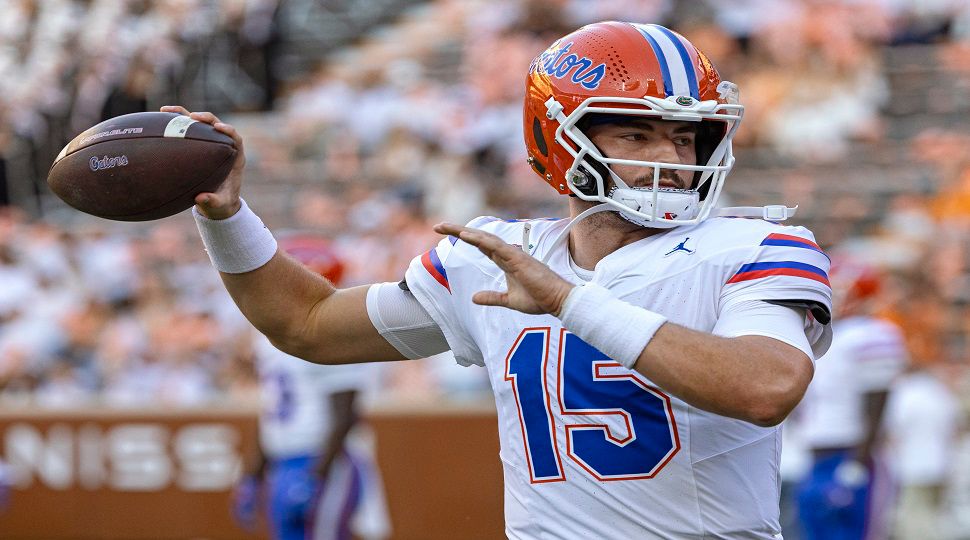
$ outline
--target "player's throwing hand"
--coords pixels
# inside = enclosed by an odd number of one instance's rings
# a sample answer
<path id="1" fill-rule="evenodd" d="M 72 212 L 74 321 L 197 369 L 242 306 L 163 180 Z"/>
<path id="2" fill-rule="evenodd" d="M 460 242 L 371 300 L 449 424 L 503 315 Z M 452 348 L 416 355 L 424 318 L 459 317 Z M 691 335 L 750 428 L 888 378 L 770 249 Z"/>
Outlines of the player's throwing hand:
<path id="1" fill-rule="evenodd" d="M 227 178 L 215 193 L 200 193 L 195 200 L 200 212 L 210 219 L 226 219 L 236 213 L 241 206 L 240 195 L 242 180 L 242 173 L 245 163 L 245 157 L 242 138 L 237 132 L 234 127 L 221 121 L 213 114 L 209 112 L 190 112 L 182 106 L 164 106 L 159 109 L 163 112 L 177 113 L 188 116 L 194 120 L 210 124 L 217 130 L 233 138 L 237 151 L 236 160 Z"/>
<path id="2" fill-rule="evenodd" d="M 448 223 L 441 223 L 433 227 L 435 231 L 441 234 L 456 236 L 461 240 L 476 247 L 506 273 L 508 290 L 504 292 L 494 291 L 479 291 L 471 298 L 476 304 L 505 307 L 530 314 L 543 314 L 548 313 L 558 316 L 564 302 L 574 285 L 563 279 L 548 267 L 520 249 L 505 242 L 497 236 L 475 229 Z"/>

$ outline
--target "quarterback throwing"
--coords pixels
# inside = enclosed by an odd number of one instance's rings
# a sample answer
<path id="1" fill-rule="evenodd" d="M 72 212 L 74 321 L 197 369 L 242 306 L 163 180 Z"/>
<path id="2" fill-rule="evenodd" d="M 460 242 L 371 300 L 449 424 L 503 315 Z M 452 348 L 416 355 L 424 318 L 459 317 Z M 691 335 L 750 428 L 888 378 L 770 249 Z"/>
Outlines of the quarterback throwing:
<path id="1" fill-rule="evenodd" d="M 778 425 L 801 399 L 812 377 L 814 361 L 829 346 L 830 293 L 827 258 L 806 229 L 778 224 L 793 213 L 784 206 L 726 209 L 715 206 L 734 161 L 731 143 L 743 115 L 737 85 L 721 80 L 710 60 L 684 37 L 659 25 L 605 22 L 588 25 L 558 40 L 536 57 L 526 76 L 524 124 L 528 160 L 535 172 L 568 201 L 570 219 L 502 220 L 483 216 L 464 226 L 443 223 L 434 228 L 446 238 L 410 263 L 403 281 L 339 290 L 279 251 L 271 233 L 241 199 L 243 149 L 241 135 L 209 113 L 190 113 L 234 138 L 240 152 L 234 170 L 218 192 L 198 195 L 194 212 L 212 261 L 240 309 L 279 349 L 316 363 L 341 363 L 419 358 L 451 349 L 460 363 L 487 368 L 497 407 L 505 481 L 506 532 L 511 539 L 780 538 L 778 459 L 781 441 Z M 178 106 L 165 111 L 191 114 Z"/>

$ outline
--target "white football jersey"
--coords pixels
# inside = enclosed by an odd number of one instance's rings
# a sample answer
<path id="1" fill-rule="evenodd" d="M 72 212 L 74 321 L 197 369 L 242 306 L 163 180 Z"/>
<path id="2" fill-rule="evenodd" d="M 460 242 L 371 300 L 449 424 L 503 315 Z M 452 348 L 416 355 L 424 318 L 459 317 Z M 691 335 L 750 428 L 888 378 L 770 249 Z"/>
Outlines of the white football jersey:
<path id="1" fill-rule="evenodd" d="M 814 377 L 799 408 L 798 415 L 802 437 L 810 448 L 845 448 L 854 446 L 862 441 L 866 430 L 865 393 L 887 391 L 894 380 L 905 368 L 908 358 L 901 330 L 893 323 L 871 317 L 858 316 L 836 321 L 833 325 L 833 341 L 827 353 L 818 360 Z"/>
<path id="2" fill-rule="evenodd" d="M 268 458 L 275 459 L 318 454 L 322 452 L 325 441 L 333 424 L 331 413 L 330 396 L 338 392 L 363 389 L 376 366 L 363 364 L 341 365 L 319 365 L 294 357 L 276 349 L 265 336 L 259 335 L 256 342 L 257 368 L 260 379 L 261 399 L 261 413 L 259 425 L 260 443 L 264 453 Z"/>
<path id="3" fill-rule="evenodd" d="M 506 290 L 505 274 L 475 248 L 452 237 L 412 261 L 405 278 L 410 289 L 442 329 L 459 363 L 485 365 L 496 400 L 505 480 L 506 531 L 510 538 L 576 539 L 691 538 L 772 538 L 779 534 L 778 520 L 780 431 L 702 411 L 663 391 L 644 377 L 619 365 L 563 328 L 560 320 L 550 315 L 529 315 L 508 309 L 475 305 L 470 297 L 479 290 Z M 808 304 L 823 320 L 828 318 L 831 292 L 827 282 L 828 259 L 805 228 L 786 227 L 759 220 L 715 218 L 694 226 L 673 229 L 624 246 L 601 260 L 590 278 L 625 301 L 665 315 L 671 322 L 711 333 L 725 307 L 754 300 L 787 301 Z M 531 253 L 541 260 L 567 222 L 563 220 L 532 220 Z M 522 240 L 523 223 L 482 217 L 469 224 L 518 245 Z M 583 281 L 571 265 L 567 248 L 562 243 L 550 257 L 550 268 L 577 285 Z M 825 327 L 809 316 L 806 331 L 812 345 L 824 348 Z"/>

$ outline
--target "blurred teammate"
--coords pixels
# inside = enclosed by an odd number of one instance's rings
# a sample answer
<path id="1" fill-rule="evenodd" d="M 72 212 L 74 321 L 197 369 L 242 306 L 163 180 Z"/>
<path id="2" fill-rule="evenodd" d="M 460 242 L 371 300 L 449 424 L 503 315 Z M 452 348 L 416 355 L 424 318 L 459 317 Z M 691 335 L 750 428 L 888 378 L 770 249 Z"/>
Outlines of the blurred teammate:
<path id="1" fill-rule="evenodd" d="M 946 493 L 958 468 L 960 429 L 963 422 L 960 401 L 948 385 L 960 380 L 954 366 L 942 365 L 938 366 L 921 366 L 906 373 L 893 385 L 885 413 L 891 469 L 899 486 L 893 524 L 893 537 L 900 539 L 940 540 L 957 536 L 951 533 L 959 527 L 948 514 L 956 505 L 948 504 Z"/>
<path id="2" fill-rule="evenodd" d="M 3 460 L 0 460 L 0 514 L 1 514 L 7 511 L 10 505 L 11 499 L 11 494 L 13 487 L 13 472 L 10 466 L 6 464 Z"/>
<path id="3" fill-rule="evenodd" d="M 828 352 L 817 361 L 815 376 L 798 411 L 800 438 L 811 451 L 813 459 L 811 470 L 798 488 L 799 514 L 807 540 L 829 540 L 878 539 L 887 537 L 886 522 L 892 501 L 890 481 L 879 450 L 883 414 L 890 386 L 907 364 L 907 353 L 900 329 L 892 323 L 872 316 L 872 301 L 880 288 L 880 279 L 875 269 L 847 258 L 833 262 L 831 281 L 837 308 L 833 342 Z"/>
<path id="4" fill-rule="evenodd" d="M 277 540 L 349 539 L 352 530 L 359 538 L 384 538 L 387 534 L 387 518 L 383 515 L 383 496 L 376 470 L 367 451 L 352 444 L 348 437 L 357 422 L 357 397 L 374 373 L 359 366 L 323 366 L 302 361 L 278 350 L 260 335 L 255 345 L 263 406 L 259 426 L 260 438 L 258 454 L 249 473 L 236 489 L 234 513 L 241 524 L 250 529 L 254 528 L 263 498 L 272 536 Z M 340 283 L 344 265 L 324 239 L 308 235 L 290 235 L 280 241 L 280 248 L 305 266 L 334 283 Z M 368 508 L 369 516 L 358 516 L 358 511 L 366 501 L 377 508 Z"/>
<path id="5" fill-rule="evenodd" d="M 743 114 L 735 84 L 721 81 L 710 61 L 686 39 L 658 25 L 610 22 L 589 25 L 560 39 L 535 59 L 527 75 L 524 122 L 528 160 L 535 172 L 568 200 L 571 220 L 478 218 L 465 227 L 441 223 L 434 230 L 448 236 L 436 247 L 413 260 L 402 282 L 338 290 L 278 252 L 272 235 L 240 198 L 244 154 L 218 193 L 198 195 L 195 214 L 211 258 L 242 312 L 279 347 L 310 361 L 338 363 L 419 358 L 451 348 L 460 364 L 486 366 L 497 405 L 505 483 L 506 532 L 510 538 L 778 538 L 778 424 L 799 401 L 812 376 L 814 356 L 827 348 L 830 295 L 826 259 L 807 229 L 776 224 L 792 214 L 783 206 L 716 210 L 715 205 L 734 160 L 730 144 Z M 192 113 L 192 119 L 213 123 L 242 146 L 240 135 L 208 113 Z M 766 219 L 719 219 L 722 214 Z"/>

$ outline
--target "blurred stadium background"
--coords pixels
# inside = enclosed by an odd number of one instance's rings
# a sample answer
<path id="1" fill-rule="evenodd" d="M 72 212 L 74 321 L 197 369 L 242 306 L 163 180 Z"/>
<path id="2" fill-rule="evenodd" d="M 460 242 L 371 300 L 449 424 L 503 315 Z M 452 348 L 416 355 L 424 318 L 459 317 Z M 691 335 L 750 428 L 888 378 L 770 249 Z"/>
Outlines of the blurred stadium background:
<path id="1" fill-rule="evenodd" d="M 224 293 L 186 214 L 146 224 L 121 224 L 84 216 L 50 196 L 44 178 L 55 155 L 77 133 L 106 118 L 172 104 L 216 112 L 239 129 L 246 140 L 249 170 L 244 195 L 272 228 L 314 230 L 334 238 L 348 262 L 347 285 L 400 279 L 409 260 L 436 241 L 430 225 L 443 219 L 460 222 L 485 213 L 507 217 L 564 214 L 562 203 L 526 165 L 520 123 L 523 78 L 531 58 L 560 35 L 584 23 L 612 19 L 663 23 L 685 34 L 714 60 L 724 78 L 740 83 L 746 114 L 736 142 L 738 163 L 725 188 L 733 204 L 798 203 L 796 222 L 810 227 L 826 250 L 850 252 L 881 268 L 890 284 L 879 298 L 880 312 L 905 328 L 912 372 L 931 376 L 967 411 L 970 396 L 970 2 L 954 0 L 0 0 L 0 454 L 10 491 L 0 523 L 3 538 L 232 538 L 246 535 L 229 521 L 226 495 L 255 426 L 255 379 L 247 325 Z M 388 491 L 395 538 L 495 538 L 501 531 L 501 478 L 485 373 L 440 358 L 384 366 L 369 407 Z M 892 452 L 904 481 L 942 483 L 940 538 L 970 538 L 970 435 L 960 419 L 931 478 L 907 473 L 913 453 Z M 890 449 L 913 441 L 905 427 L 889 431 Z M 921 410 L 903 410 L 900 417 L 936 422 Z M 417 437 L 448 442 L 415 447 Z M 460 467 L 470 467 L 472 480 L 457 479 Z"/>

